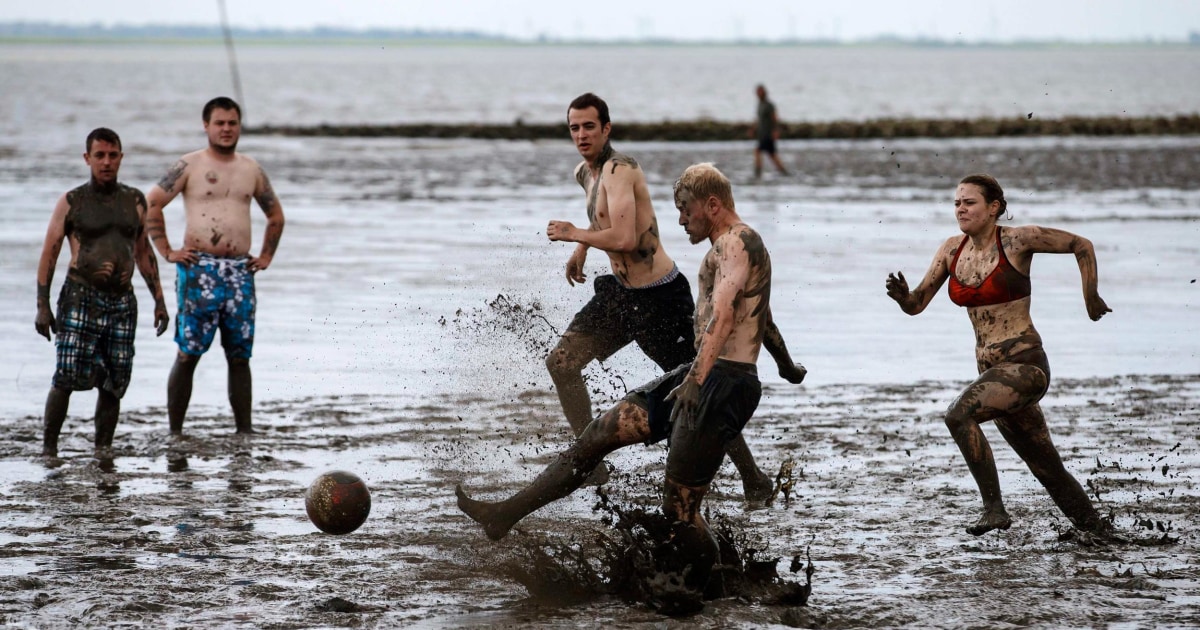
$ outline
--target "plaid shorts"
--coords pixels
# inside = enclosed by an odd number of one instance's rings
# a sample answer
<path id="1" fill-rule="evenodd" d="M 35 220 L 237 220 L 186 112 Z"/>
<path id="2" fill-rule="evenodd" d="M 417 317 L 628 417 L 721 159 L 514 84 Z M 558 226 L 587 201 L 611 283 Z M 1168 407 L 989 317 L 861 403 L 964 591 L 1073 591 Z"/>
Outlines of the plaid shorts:
<path id="1" fill-rule="evenodd" d="M 119 398 L 123 397 L 131 378 L 137 317 L 137 302 L 132 289 L 122 293 L 102 292 L 68 277 L 60 293 L 56 326 L 56 344 L 57 366 L 52 383 L 54 387 L 73 391 L 88 390 L 98 386 L 112 393 Z"/>
<path id="2" fill-rule="evenodd" d="M 254 341 L 256 304 L 254 274 L 248 268 L 249 257 L 226 258 L 199 252 L 197 263 L 189 265 L 177 263 L 177 288 L 178 308 L 175 340 L 181 352 L 194 356 L 203 355 L 210 347 L 219 329 L 221 333 L 221 343 L 228 358 L 250 358 Z"/>

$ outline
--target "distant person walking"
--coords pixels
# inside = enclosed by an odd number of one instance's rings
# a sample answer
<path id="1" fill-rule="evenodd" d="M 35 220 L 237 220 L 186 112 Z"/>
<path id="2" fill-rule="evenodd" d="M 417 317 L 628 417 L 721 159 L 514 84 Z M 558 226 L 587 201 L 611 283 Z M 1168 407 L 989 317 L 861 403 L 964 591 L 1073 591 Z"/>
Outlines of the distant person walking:
<path id="1" fill-rule="evenodd" d="M 775 105 L 767 97 L 767 91 L 764 85 L 760 84 L 755 88 L 758 99 L 756 119 L 756 124 L 752 132 L 757 141 L 754 156 L 755 179 L 760 178 L 762 173 L 762 156 L 765 152 L 781 175 L 789 174 L 777 156 L 777 144 L 780 134 L 780 126 Z"/>
<path id="2" fill-rule="evenodd" d="M 55 333 L 57 365 L 45 407 L 42 456 L 57 457 L 59 436 L 73 391 L 99 389 L 95 412 L 95 458 L 102 460 L 112 460 L 111 446 L 119 416 L 120 404 L 131 378 L 138 305 L 130 282 L 136 265 L 155 300 L 155 324 L 158 336 L 165 332 L 169 322 L 156 261 L 146 235 L 147 202 L 141 191 L 117 182 L 123 153 L 119 136 L 108 128 L 97 128 L 87 136 L 85 159 L 91 170 L 90 181 L 62 195 L 56 204 L 49 223 L 37 272 L 37 298 L 36 331 L 48 339 Z M 50 307 L 50 286 L 64 238 L 69 242 L 71 257 L 68 271 L 58 299 L 57 320 Z"/>
<path id="3" fill-rule="evenodd" d="M 252 433 L 251 412 L 252 389 L 250 363 L 255 330 L 255 275 L 271 265 L 284 228 L 284 213 L 264 169 L 253 159 L 236 151 L 241 129 L 241 111 L 237 102 L 223 96 L 208 101 L 201 114 L 209 146 L 182 156 L 150 191 L 148 229 L 152 242 L 166 260 L 177 264 L 178 315 L 175 339 L 180 351 L 169 376 L 167 398 L 171 434 L 180 434 L 190 400 L 195 367 L 219 330 L 228 365 L 228 393 L 238 433 Z M 183 193 L 186 222 L 182 249 L 172 249 L 165 230 L 163 210 L 178 194 Z M 267 221 L 259 256 L 250 256 L 251 238 L 250 200 L 255 200 L 265 215 Z"/>
<path id="4" fill-rule="evenodd" d="M 1052 441 L 1039 403 L 1050 385 L 1050 369 L 1041 338 L 1030 317 L 1031 287 L 1029 274 L 1034 253 L 1074 254 L 1081 274 L 1084 303 L 1090 320 L 1098 320 L 1111 310 L 1098 293 L 1097 265 L 1092 242 L 1066 231 L 1032 225 L 1000 229 L 996 220 L 1007 211 L 1004 193 L 997 181 L 989 175 L 975 174 L 961 179 L 954 202 L 956 220 L 962 236 L 955 235 L 942 242 L 923 280 L 911 293 L 902 273 L 888 274 L 886 292 L 909 316 L 921 313 L 948 279 L 950 300 L 966 309 L 974 329 L 978 376 L 946 411 L 945 422 L 975 479 L 983 501 L 983 515 L 965 530 L 976 537 L 994 529 L 1008 529 L 1012 521 L 1003 504 L 997 470 L 991 449 L 979 424 L 990 420 L 1038 479 L 1061 510 L 1080 530 L 1093 534 L 1108 534 L 1112 527 L 1100 517 L 1083 488 L 1064 465 Z"/>

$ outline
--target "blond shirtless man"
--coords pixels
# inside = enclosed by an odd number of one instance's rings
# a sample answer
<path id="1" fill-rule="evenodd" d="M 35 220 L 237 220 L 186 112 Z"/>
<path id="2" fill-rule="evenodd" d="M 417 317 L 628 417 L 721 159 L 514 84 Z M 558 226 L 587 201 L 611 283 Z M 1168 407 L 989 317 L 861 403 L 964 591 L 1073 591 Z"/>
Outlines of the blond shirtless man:
<path id="1" fill-rule="evenodd" d="M 612 273 L 594 280 L 594 297 L 577 314 L 545 361 L 568 421 L 577 438 L 592 420 L 591 402 L 582 371 L 592 360 L 604 360 L 633 341 L 665 372 L 692 361 L 695 355 L 693 324 L 694 302 L 688 281 L 664 250 L 644 173 L 633 158 L 615 151 L 610 143 L 611 123 L 607 103 L 593 93 L 584 93 L 569 104 L 567 120 L 571 137 L 583 159 L 575 168 L 575 178 L 586 194 L 588 226 L 585 230 L 566 221 L 550 220 L 546 233 L 550 240 L 578 243 L 566 265 L 566 279 L 570 285 L 587 282 L 583 267 L 590 247 L 606 252 Z M 771 479 L 760 470 L 740 434 L 730 447 L 730 457 L 741 474 L 746 499 L 763 500 L 773 491 Z M 607 480 L 607 468 L 600 467 L 591 481 L 599 484 Z"/>
<path id="2" fill-rule="evenodd" d="M 250 360 L 255 328 L 255 274 L 270 267 L 284 227 L 284 213 L 266 174 L 255 160 L 235 151 L 241 128 L 241 110 L 236 102 L 223 96 L 209 101 L 202 111 L 208 147 L 182 156 L 148 194 L 148 233 L 155 247 L 166 260 L 177 265 L 178 314 L 175 340 L 180 349 L 168 380 L 168 410 L 171 433 L 180 434 L 191 396 L 194 371 L 201 356 L 207 351 L 219 329 L 228 365 L 228 393 L 238 433 L 252 433 Z M 165 232 L 163 208 L 182 192 L 186 224 L 182 249 L 173 249 Z M 267 223 L 259 255 L 251 255 L 250 199 L 256 200 L 266 217 Z"/>
<path id="3" fill-rule="evenodd" d="M 772 317 L 770 306 L 771 259 L 758 233 L 741 221 L 735 209 L 729 180 L 709 163 L 689 166 L 674 187 L 680 222 L 694 244 L 708 240 L 711 245 L 699 271 L 700 301 L 695 312 L 696 358 L 628 394 L 619 404 L 589 424 L 577 440 L 524 489 L 505 501 L 487 502 L 471 499 L 460 487 L 456 489 L 459 509 L 480 524 L 491 539 L 501 539 L 521 518 L 579 488 L 608 452 L 640 442 L 650 444 L 670 437 L 664 488 L 663 511 L 674 523 L 672 543 L 677 546 L 689 587 L 701 593 L 718 554 L 718 545 L 701 513 L 701 503 L 728 449 L 754 412 L 762 394 L 755 364 L 764 345 L 775 360 L 781 376 L 792 383 L 802 382 L 807 370 L 793 362 Z"/>

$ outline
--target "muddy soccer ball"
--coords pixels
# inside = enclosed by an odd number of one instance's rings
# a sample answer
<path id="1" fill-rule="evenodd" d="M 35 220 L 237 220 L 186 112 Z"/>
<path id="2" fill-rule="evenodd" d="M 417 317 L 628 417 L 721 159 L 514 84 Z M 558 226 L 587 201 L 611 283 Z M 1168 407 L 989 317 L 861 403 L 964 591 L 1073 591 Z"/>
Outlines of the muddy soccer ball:
<path id="1" fill-rule="evenodd" d="M 319 476 L 312 482 L 305 495 L 306 512 L 311 521 L 323 532 L 340 535 L 352 532 L 363 524 L 370 512 L 371 502 L 370 494 L 364 482 L 357 475 L 344 471 L 330 471 Z"/>

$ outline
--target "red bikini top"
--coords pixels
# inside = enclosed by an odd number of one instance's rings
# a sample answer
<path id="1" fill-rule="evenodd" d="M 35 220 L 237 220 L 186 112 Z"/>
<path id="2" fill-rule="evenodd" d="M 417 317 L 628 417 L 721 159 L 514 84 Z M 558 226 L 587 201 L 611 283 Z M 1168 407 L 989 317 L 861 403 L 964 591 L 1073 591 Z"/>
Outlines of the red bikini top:
<path id="1" fill-rule="evenodd" d="M 949 297 L 956 305 L 967 307 L 989 306 L 1014 301 L 1031 295 L 1031 285 L 1029 277 L 1019 272 L 1007 259 L 1000 237 L 1001 228 L 997 225 L 996 234 L 996 245 L 999 255 L 999 260 L 992 272 L 977 286 L 973 287 L 964 284 L 957 279 L 955 272 L 959 256 L 969 239 L 969 235 L 964 237 L 952 261 L 949 283 Z"/>

